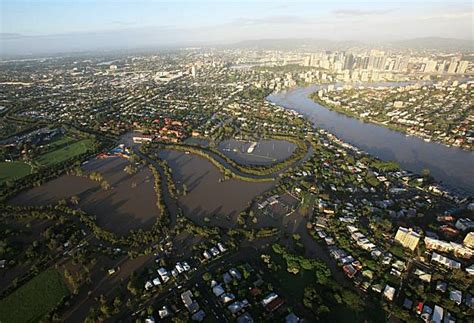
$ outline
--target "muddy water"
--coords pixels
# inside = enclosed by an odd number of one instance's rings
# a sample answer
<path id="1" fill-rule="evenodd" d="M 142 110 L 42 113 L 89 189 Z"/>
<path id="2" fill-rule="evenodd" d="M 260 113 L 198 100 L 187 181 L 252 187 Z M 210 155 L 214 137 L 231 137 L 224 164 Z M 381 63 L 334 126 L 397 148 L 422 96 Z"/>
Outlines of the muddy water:
<path id="1" fill-rule="evenodd" d="M 178 187 L 183 187 L 183 183 L 187 188 L 187 194 L 179 198 L 179 203 L 184 212 L 187 217 L 200 224 L 205 224 L 204 218 L 208 217 L 210 220 L 209 224 L 224 227 L 235 227 L 237 215 L 248 206 L 252 199 L 275 186 L 277 182 L 248 182 L 232 179 L 219 182 L 219 179 L 223 178 L 223 174 L 205 158 L 183 152 L 168 150 L 160 150 L 159 157 L 167 161 L 173 172 L 173 177 Z"/>
<path id="2" fill-rule="evenodd" d="M 156 197 L 153 187 L 153 177 L 148 168 L 143 167 L 135 174 L 130 176 L 122 170 L 128 164 L 127 160 L 117 157 L 108 159 L 95 159 L 83 166 L 86 175 L 94 170 L 100 172 L 111 186 L 110 190 L 102 190 L 99 184 L 87 178 L 65 175 L 37 187 L 21 193 L 9 201 L 13 204 L 24 205 L 44 205 L 57 202 L 62 199 L 67 199 L 76 194 L 80 200 L 78 207 L 87 212 L 96 216 L 98 225 L 106 229 L 121 235 L 127 234 L 130 230 L 141 228 L 145 230 L 151 228 L 159 212 L 156 206 Z"/>
<path id="3" fill-rule="evenodd" d="M 290 158 L 297 147 L 295 144 L 282 140 L 259 140 L 253 150 L 249 153 L 249 149 L 253 143 L 253 142 L 230 139 L 231 140 L 225 140 L 219 143 L 218 149 L 230 158 L 241 164 L 248 165 L 254 164 L 259 165 L 269 165 Z"/>
<path id="4" fill-rule="evenodd" d="M 297 88 L 284 92 L 270 95 L 266 100 L 305 115 L 313 122 L 314 126 L 324 129 L 334 134 L 341 139 L 371 154 L 384 160 L 393 160 L 400 164 L 403 168 L 416 173 L 420 173 L 426 168 L 430 170 L 433 177 L 447 187 L 465 194 L 474 194 L 474 152 L 467 151 L 453 147 L 449 147 L 433 142 L 427 142 L 418 137 L 408 136 L 379 125 L 363 122 L 359 120 L 330 110 L 316 103 L 307 96 L 318 90 L 318 85 L 304 88 Z M 390 86 L 397 86 L 395 82 L 381 85 Z"/>

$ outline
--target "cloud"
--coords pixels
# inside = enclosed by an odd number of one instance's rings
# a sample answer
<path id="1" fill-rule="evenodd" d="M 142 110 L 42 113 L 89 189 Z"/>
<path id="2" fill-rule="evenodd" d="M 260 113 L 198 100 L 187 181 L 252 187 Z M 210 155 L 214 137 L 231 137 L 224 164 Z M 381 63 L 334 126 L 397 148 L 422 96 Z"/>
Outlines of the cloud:
<path id="1" fill-rule="evenodd" d="M 127 26 L 135 25 L 138 22 L 134 21 L 112 21 L 111 23 L 112 25 Z"/>
<path id="2" fill-rule="evenodd" d="M 261 18 L 240 18 L 233 21 L 230 25 L 235 25 L 239 26 L 244 25 L 244 26 L 267 25 L 298 25 L 311 24 L 315 24 L 316 20 L 305 17 L 300 16 L 286 15 L 282 15 L 278 16 L 269 16 Z"/>
<path id="3" fill-rule="evenodd" d="M 439 19 L 448 20 L 454 20 L 464 18 L 472 18 L 474 15 L 474 11 L 469 11 L 471 12 L 463 12 L 447 13 L 443 13 L 427 16 L 423 16 L 418 19 L 420 20 L 441 20 Z"/>
<path id="4" fill-rule="evenodd" d="M 392 12 L 396 9 L 376 10 L 371 10 L 351 9 L 339 9 L 332 11 L 333 14 L 340 17 L 352 17 L 369 16 L 384 15 Z"/>
<path id="5" fill-rule="evenodd" d="M 21 34 L 17 33 L 0 33 L 0 39 L 5 40 L 10 40 L 24 38 L 25 36 Z"/>

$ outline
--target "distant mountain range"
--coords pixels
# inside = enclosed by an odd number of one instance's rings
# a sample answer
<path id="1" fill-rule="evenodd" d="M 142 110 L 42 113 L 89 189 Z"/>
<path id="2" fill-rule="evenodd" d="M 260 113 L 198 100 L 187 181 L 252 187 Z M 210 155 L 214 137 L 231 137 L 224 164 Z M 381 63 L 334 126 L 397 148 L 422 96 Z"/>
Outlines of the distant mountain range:
<path id="1" fill-rule="evenodd" d="M 426 37 L 424 38 L 418 38 L 403 40 L 387 43 L 388 46 L 392 46 L 398 48 L 426 49 L 443 50 L 474 50 L 474 44 L 473 40 L 461 39 L 448 38 L 434 37 Z"/>
<path id="2" fill-rule="evenodd" d="M 361 45 L 363 44 L 361 42 L 353 41 L 334 41 L 326 39 L 317 39 L 307 38 L 295 39 L 289 38 L 291 39 L 270 39 L 250 40 L 246 40 L 231 44 L 228 46 L 237 48 L 260 49 L 286 50 L 307 48 L 308 49 L 324 49 L 331 50 L 344 48 L 348 48 Z"/>
<path id="3" fill-rule="evenodd" d="M 325 49 L 329 50 L 340 49 L 347 49 L 352 47 L 369 46 L 374 46 L 395 49 L 414 49 L 462 51 L 469 51 L 474 50 L 474 43 L 472 40 L 434 37 L 426 37 L 424 38 L 418 38 L 386 42 L 373 42 L 351 41 L 334 41 L 326 39 L 313 39 L 309 38 L 293 39 L 270 39 L 248 40 L 226 45 L 226 47 L 237 48 L 260 49 L 280 50 L 303 49 Z"/>

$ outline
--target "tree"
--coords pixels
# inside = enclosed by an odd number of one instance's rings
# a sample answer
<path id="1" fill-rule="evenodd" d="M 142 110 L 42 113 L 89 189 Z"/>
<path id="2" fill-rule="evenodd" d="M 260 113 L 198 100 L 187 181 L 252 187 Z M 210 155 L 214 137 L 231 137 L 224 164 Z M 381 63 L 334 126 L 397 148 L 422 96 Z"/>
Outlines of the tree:
<path id="1" fill-rule="evenodd" d="M 102 186 L 100 187 L 104 190 L 106 190 L 110 189 L 110 184 L 105 180 L 103 180 L 100 185 Z"/>
<path id="2" fill-rule="evenodd" d="M 79 203 L 80 199 L 77 195 L 72 195 L 74 196 L 71 196 L 70 200 L 72 204 L 77 205 Z"/>
<path id="3" fill-rule="evenodd" d="M 204 281 L 210 281 L 212 278 L 211 274 L 209 272 L 205 272 L 207 273 L 204 273 L 202 277 Z"/>
<path id="4" fill-rule="evenodd" d="M 430 169 L 426 168 L 424 168 L 421 173 L 423 177 L 428 178 L 430 175 Z"/>

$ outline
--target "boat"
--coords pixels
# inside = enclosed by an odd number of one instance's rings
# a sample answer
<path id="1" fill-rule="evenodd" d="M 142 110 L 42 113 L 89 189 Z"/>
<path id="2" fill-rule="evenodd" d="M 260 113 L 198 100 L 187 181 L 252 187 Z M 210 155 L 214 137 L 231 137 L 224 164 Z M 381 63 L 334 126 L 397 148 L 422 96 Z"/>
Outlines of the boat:
<path id="1" fill-rule="evenodd" d="M 257 142 L 253 142 L 249 148 L 247 149 L 247 153 L 251 154 L 254 150 L 257 145 Z"/>

